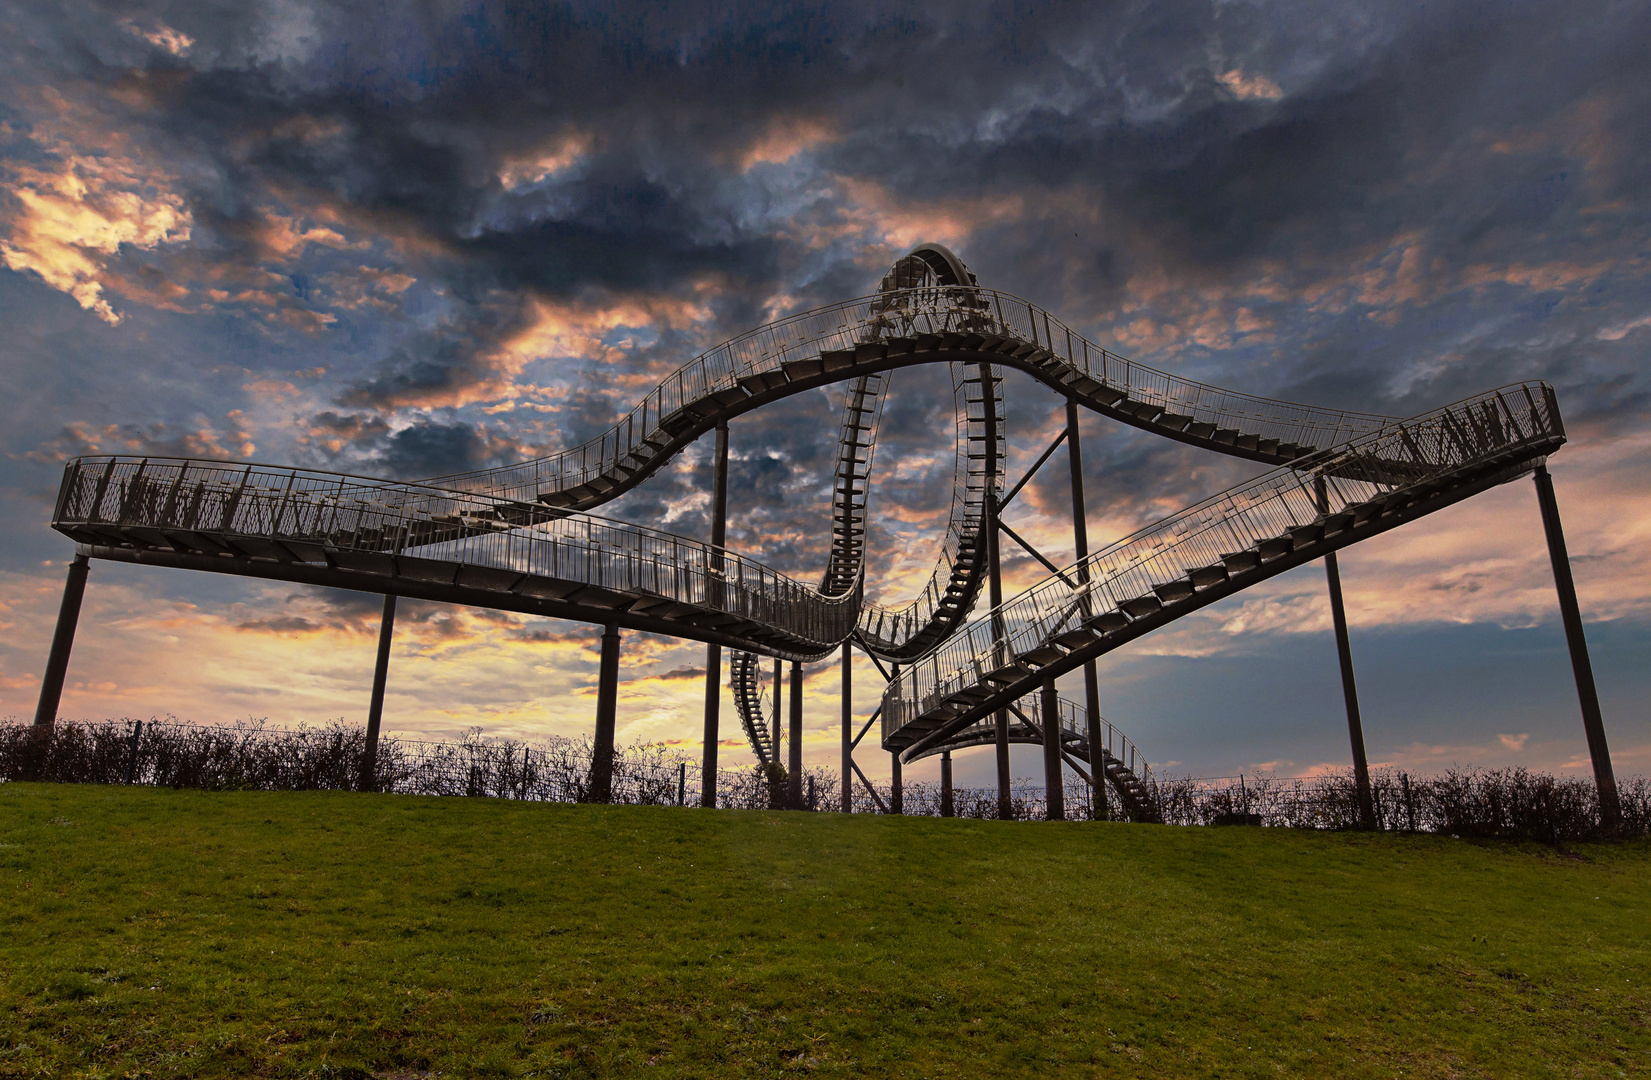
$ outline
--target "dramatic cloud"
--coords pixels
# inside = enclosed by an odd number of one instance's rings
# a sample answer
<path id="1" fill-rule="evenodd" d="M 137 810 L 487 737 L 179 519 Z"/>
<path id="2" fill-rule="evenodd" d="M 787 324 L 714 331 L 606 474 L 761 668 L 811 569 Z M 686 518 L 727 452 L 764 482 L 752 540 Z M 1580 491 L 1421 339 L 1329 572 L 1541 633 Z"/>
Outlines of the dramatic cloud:
<path id="1" fill-rule="evenodd" d="M 43 529 L 63 460 L 84 453 L 257 459 L 406 479 L 468 470 L 544 454 L 597 435 L 678 365 L 719 341 L 776 318 L 870 291 L 887 265 L 920 240 L 952 244 L 987 284 L 1029 297 L 1116 352 L 1214 384 L 1321 404 L 1409 416 L 1495 385 L 1540 377 L 1556 384 L 1573 443 L 1553 460 L 1588 618 L 1651 625 L 1645 483 L 1651 329 L 1651 91 L 1643 72 L 1651 12 L 1644 4 L 1161 3 L 1146 5 L 775 5 L 753 13 L 711 4 L 376 7 L 322 0 L 256 0 L 226 7 L 75 0 L 19 11 L 0 32 L 0 315 L 5 316 L 6 616 L 19 627 L 0 653 L 0 701 L 23 714 L 41 663 L 64 545 Z M 1343 563 L 1356 620 L 1385 634 L 1552 627 L 1552 592 L 1528 490 L 1519 486 L 1358 548 Z M 541 693 L 557 693 L 556 725 L 584 717 L 590 630 L 434 610 L 407 616 L 407 726 L 534 725 Z M 276 689 L 280 670 L 341 671 L 326 643 L 369 654 L 377 609 L 271 595 L 233 582 L 99 568 L 122 581 L 104 609 L 139 655 L 156 605 L 189 595 L 164 632 L 232 652 Z M 734 421 L 731 545 L 806 579 L 822 571 L 841 390 L 810 393 Z M 948 372 L 934 367 L 894 376 L 872 495 L 870 594 L 897 603 L 927 580 L 950 505 L 955 434 Z M 1322 590 L 1301 571 L 1143 642 L 1116 665 L 1120 699 L 1148 703 L 1124 727 L 1155 724 L 1151 695 L 1127 698 L 1131 670 L 1198 661 L 1208 711 L 1226 697 L 1212 668 L 1222 657 L 1284 655 L 1327 634 Z M 1251 475 L 1251 467 L 1088 417 L 1083 434 L 1092 549 Z M 638 736 L 693 740 L 696 648 L 637 639 L 628 705 Z M 700 445 L 601 512 L 703 537 L 710 460 Z M 1072 555 L 1065 452 L 1022 492 L 1005 520 L 1057 563 Z M 1015 374 L 1008 380 L 1013 479 L 1065 422 L 1055 395 Z M 1215 770 L 1256 755 L 1199 732 L 1165 729 L 1163 755 Z M 214 716 L 239 711 L 242 692 L 203 672 L 177 699 Z M 1554 718 L 1517 749 L 1488 727 L 1460 744 L 1562 760 Z M 1039 564 L 1005 546 L 1011 589 L 1042 576 Z M 1623 718 L 1628 743 L 1651 745 L 1644 708 Z M 142 658 L 107 669 L 144 683 Z M 1320 758 L 1278 747 L 1265 756 L 1305 764 Z M 1390 745 L 1446 745 L 1415 731 Z M 331 691 L 319 674 L 305 716 Z"/>

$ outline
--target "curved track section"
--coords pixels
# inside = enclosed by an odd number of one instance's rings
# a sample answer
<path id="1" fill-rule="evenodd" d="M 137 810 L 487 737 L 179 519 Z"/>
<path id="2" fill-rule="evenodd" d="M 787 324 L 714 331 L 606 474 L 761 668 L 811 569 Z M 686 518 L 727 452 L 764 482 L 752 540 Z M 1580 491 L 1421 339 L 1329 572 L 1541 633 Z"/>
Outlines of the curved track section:
<path id="1" fill-rule="evenodd" d="M 1087 559 L 1089 585 L 1072 591 L 1058 575 L 1047 579 L 975 621 L 890 683 L 882 705 L 883 744 L 912 760 L 1054 678 L 1175 619 L 1296 566 L 1526 474 L 1566 440 L 1551 388 L 1541 382 L 1509 386 L 1370 433 L 1224 492 L 1101 550 Z"/>
<path id="2" fill-rule="evenodd" d="M 777 749 L 773 742 L 767 717 L 765 697 L 761 691 L 760 657 L 754 653 L 739 651 L 732 654 L 730 664 L 730 684 L 733 689 L 736 709 L 747 737 L 761 765 L 778 762 Z"/>
<path id="3" fill-rule="evenodd" d="M 861 606 L 860 586 L 833 598 L 741 555 L 671 534 L 589 516 L 564 517 L 531 507 L 507 507 L 473 494 L 303 470 L 208 462 L 112 457 L 76 461 L 65 472 L 53 525 L 103 558 L 373 591 L 601 623 L 711 642 L 793 660 L 818 660 L 853 632 Z"/>
<path id="4" fill-rule="evenodd" d="M 520 465 L 408 484 L 313 471 L 231 463 L 119 457 L 82 458 L 67 465 L 53 524 L 98 557 L 390 593 L 594 622 L 709 642 L 781 659 L 816 661 L 853 634 L 874 654 L 908 665 L 884 702 L 884 746 L 918 756 L 1061 672 L 1239 588 L 1525 472 L 1564 439 L 1551 391 L 1542 383 L 1512 388 L 1407 422 L 1232 393 L 1134 364 L 1086 341 L 1039 307 L 978 285 L 945 249 L 923 248 L 895 265 L 879 294 L 799 315 L 741 336 L 684 365 L 606 433 L 586 444 Z M 1093 583 L 1079 594 L 1047 582 L 960 631 L 985 571 L 980 539 L 985 502 L 1001 482 L 1002 367 L 1019 369 L 1093 411 L 1179 441 L 1282 467 L 1091 557 Z M 716 424 L 781 398 L 835 383 L 851 383 L 840 444 L 831 559 L 817 587 L 701 542 L 580 513 L 630 489 Z M 901 609 L 863 604 L 865 528 L 877 416 L 889 371 L 938 361 L 952 364 L 959 403 L 959 461 L 952 519 L 940 565 L 923 596 Z M 1314 481 L 1328 488 L 1322 513 L 1301 502 Z"/>

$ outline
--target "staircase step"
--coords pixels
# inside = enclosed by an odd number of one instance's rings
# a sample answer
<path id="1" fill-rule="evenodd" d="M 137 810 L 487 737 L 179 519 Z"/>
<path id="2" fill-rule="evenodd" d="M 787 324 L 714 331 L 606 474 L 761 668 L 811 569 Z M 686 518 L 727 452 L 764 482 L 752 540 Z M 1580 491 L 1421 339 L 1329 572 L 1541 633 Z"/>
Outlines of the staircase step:
<path id="1" fill-rule="evenodd" d="M 793 360 L 789 360 L 782 363 L 782 368 L 788 380 L 795 381 L 824 374 L 824 359 L 820 356 L 815 357 Z M 852 352 L 848 352 L 846 361 L 839 361 L 845 363 L 852 363 L 853 356 Z"/>
<path id="2" fill-rule="evenodd" d="M 1064 658 L 1064 651 L 1052 645 L 1044 645 L 1025 653 L 1017 655 L 1016 660 L 1023 665 L 1031 665 L 1037 667 L 1042 667 Z"/>
<path id="3" fill-rule="evenodd" d="M 1103 635 L 1114 633 L 1127 627 L 1131 621 L 1129 617 L 1118 610 L 1104 613 L 1086 621 L 1085 625 Z"/>
<path id="4" fill-rule="evenodd" d="M 1194 588 L 1190 580 L 1181 579 L 1154 586 L 1153 590 L 1162 603 L 1167 604 L 1174 603 L 1193 595 Z"/>
<path id="5" fill-rule="evenodd" d="M 1082 628 L 1068 631 L 1053 639 L 1055 643 L 1069 650 L 1077 650 L 1093 643 L 1098 640 L 1095 634 Z"/>
<path id="6" fill-rule="evenodd" d="M 1303 547 L 1316 541 L 1323 536 L 1325 530 L 1323 523 L 1311 523 L 1291 528 L 1289 532 L 1293 547 L 1298 548 Z"/>
<path id="7" fill-rule="evenodd" d="M 1228 568 L 1222 564 L 1213 564 L 1190 571 L 1188 576 L 1194 587 L 1201 589 L 1226 581 L 1228 577 Z"/>
<path id="8" fill-rule="evenodd" d="M 1258 546 L 1259 555 L 1262 561 L 1270 561 L 1290 552 L 1293 548 L 1293 543 L 1289 536 L 1269 538 L 1262 541 Z"/>
<path id="9" fill-rule="evenodd" d="M 1007 685 L 1029 676 L 1034 672 L 1019 664 L 1009 664 L 989 672 L 983 676 L 981 681 L 995 685 Z"/>
<path id="10" fill-rule="evenodd" d="M 1142 618 L 1161 610 L 1163 604 L 1156 595 L 1145 595 L 1133 598 L 1122 603 L 1119 607 L 1133 618 Z"/>

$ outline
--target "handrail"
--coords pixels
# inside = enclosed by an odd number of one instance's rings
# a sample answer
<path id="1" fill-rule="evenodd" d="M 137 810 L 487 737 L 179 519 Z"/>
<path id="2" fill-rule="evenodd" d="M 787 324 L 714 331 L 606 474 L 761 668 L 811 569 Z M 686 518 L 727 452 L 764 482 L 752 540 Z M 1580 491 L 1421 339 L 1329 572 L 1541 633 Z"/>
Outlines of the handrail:
<path id="1" fill-rule="evenodd" d="M 1523 446 L 1544 447 L 1564 436 L 1552 390 L 1546 383 L 1523 383 L 1488 392 L 1407 421 L 1393 423 L 1246 482 L 1148 526 L 1088 556 L 1086 576 L 1074 564 L 1065 576 L 1088 582 L 1074 592 L 1057 576 L 1048 577 L 963 627 L 945 643 L 907 667 L 885 690 L 882 713 L 885 742 L 899 729 L 967 687 L 983 685 L 1000 658 L 1026 656 L 1100 613 L 1119 612 L 1129 621 L 1128 605 L 1155 601 L 1157 588 L 1187 581 L 1196 570 L 1223 568 L 1235 553 L 1258 551 L 1291 535 L 1292 530 L 1319 525 L 1389 494 L 1435 482 L 1480 463 L 1501 459 Z"/>
<path id="2" fill-rule="evenodd" d="M 428 483 L 530 501 L 551 493 L 569 491 L 605 476 L 627 457 L 651 458 L 642 447 L 667 441 L 671 427 L 690 415 L 692 406 L 722 392 L 739 392 L 741 380 L 781 371 L 786 363 L 889 338 L 928 333 L 995 332 L 1018 337 L 1050 353 L 1102 385 L 1122 390 L 1133 400 L 1155 404 L 1200 423 L 1224 424 L 1241 419 L 1251 434 L 1321 449 L 1377 428 L 1393 418 L 1345 410 L 1322 409 L 1223 389 L 1141 365 L 1092 343 L 1047 310 L 1011 294 L 971 285 L 902 290 L 902 302 L 891 306 L 887 294 L 874 294 L 799 313 L 744 333 L 707 351 L 671 373 L 614 425 L 586 442 L 518 464 L 433 477 Z"/>
<path id="3" fill-rule="evenodd" d="M 415 558 L 581 582 L 607 590 L 654 595 L 753 620 L 820 654 L 851 634 L 860 606 L 860 588 L 832 597 L 741 554 L 657 530 L 588 515 L 555 515 L 538 508 L 539 520 L 511 520 L 508 506 L 475 494 L 411 485 L 355 485 L 323 472 L 110 455 L 76 459 L 66 471 L 53 525 L 68 528 L 116 523 L 123 529 L 174 529 L 243 552 L 260 541 L 337 557 L 356 553 Z"/>

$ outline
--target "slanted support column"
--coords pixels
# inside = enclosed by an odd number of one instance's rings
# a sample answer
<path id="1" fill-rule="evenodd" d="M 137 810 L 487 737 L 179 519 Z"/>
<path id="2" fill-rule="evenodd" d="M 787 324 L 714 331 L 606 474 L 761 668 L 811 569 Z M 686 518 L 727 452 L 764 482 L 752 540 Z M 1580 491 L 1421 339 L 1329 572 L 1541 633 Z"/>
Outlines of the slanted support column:
<path id="1" fill-rule="evenodd" d="M 617 690 L 620 647 L 620 633 L 616 624 L 608 624 L 602 637 L 596 717 L 590 785 L 590 800 L 596 803 L 610 803 L 612 796 L 612 778 L 616 720 Z"/>
<path id="2" fill-rule="evenodd" d="M 852 813 L 852 774 L 853 726 L 851 657 L 851 645 L 845 640 L 842 647 L 840 696 L 842 728 L 841 735 L 841 789 L 840 808 L 843 813 Z"/>
<path id="3" fill-rule="evenodd" d="M 803 670 L 801 662 L 793 661 L 791 671 L 790 740 L 788 763 L 788 801 L 790 809 L 799 810 L 804 808 L 802 770 L 802 727 L 803 723 L 802 704 Z"/>
<path id="4" fill-rule="evenodd" d="M 394 594 L 386 593 L 384 600 L 368 717 L 365 747 L 360 767 L 359 791 L 376 791 L 376 759 L 380 734 L 388 665 L 391 653 L 397 598 Z"/>
<path id="5" fill-rule="evenodd" d="M 1374 829 L 1376 825 L 1372 793 L 1345 613 L 1336 554 L 1332 552 L 1324 557 L 1338 656 L 1341 672 L 1355 774 L 1356 793 L 1362 829 Z"/>
<path id="6" fill-rule="evenodd" d="M 1077 582 L 1082 587 L 1092 580 L 1088 564 L 1086 505 L 1083 483 L 1083 470 L 1078 407 L 1075 398 L 1068 397 L 1066 408 L 1067 432 Z M 1109 815 L 1108 799 L 1105 791 L 1102 728 L 1096 662 L 1092 659 L 1084 664 L 1086 720 L 1086 735 L 1090 750 L 1090 763 L 1095 779 L 1091 787 L 1092 819 L 1105 821 Z M 1087 619 L 1095 614 L 1087 595 L 1084 599 L 1084 614 Z"/>
<path id="7" fill-rule="evenodd" d="M 1361 828 L 1371 830 L 1377 828 L 1364 739 L 1337 558 L 1335 552 L 1324 555 L 1324 562 L 1343 689 L 1355 775 L 1355 783 Z M 1315 481 L 1320 513 L 1328 514 L 1328 493 L 1325 479 L 1321 476 Z"/>
<path id="8" fill-rule="evenodd" d="M 40 728 L 50 728 L 56 720 L 89 570 L 89 558 L 77 553 L 69 565 L 58 618 L 46 666 L 33 725 Z"/>
<path id="9" fill-rule="evenodd" d="M 951 751 L 943 751 L 941 757 L 941 817 L 955 817 L 955 810 L 953 788 L 953 772 Z"/>
<path id="10" fill-rule="evenodd" d="M 1052 821 L 1065 821 L 1064 790 L 1061 753 L 1062 739 L 1057 692 L 1054 677 L 1045 677 L 1042 686 L 1041 700 L 1043 747 L 1046 799 L 1046 819 Z"/>
<path id="11" fill-rule="evenodd" d="M 903 788 L 901 759 L 898 752 L 892 752 L 890 813 L 896 815 L 903 815 Z"/>
<path id="12" fill-rule="evenodd" d="M 721 696 L 721 646 L 708 643 L 707 650 L 703 748 L 701 807 L 716 808 L 716 778 Z M 721 570 L 723 566 L 723 550 L 726 539 L 728 433 L 727 421 L 719 421 L 715 430 L 715 446 L 713 456 L 713 478 L 710 564 L 713 569 Z"/>
<path id="13" fill-rule="evenodd" d="M 1602 824 L 1607 831 L 1615 831 L 1620 827 L 1621 815 L 1619 798 L 1569 560 L 1551 477 L 1544 464 L 1536 467 L 1534 476 L 1563 624 L 1570 653 L 1583 721 L 1597 786 Z"/>

